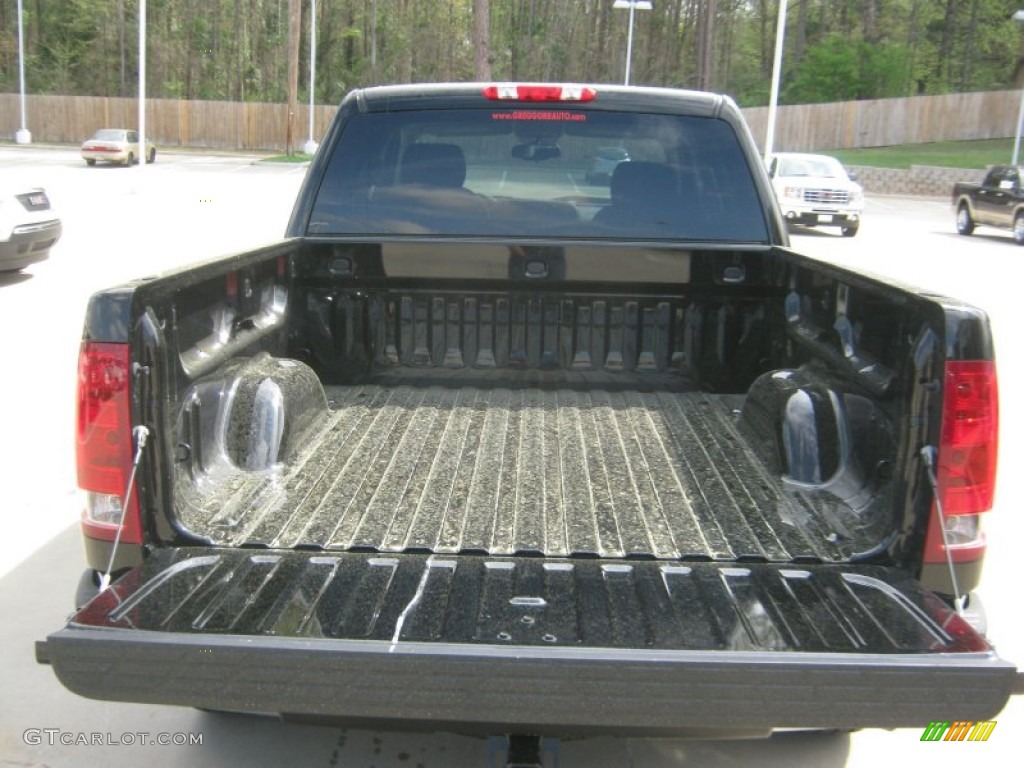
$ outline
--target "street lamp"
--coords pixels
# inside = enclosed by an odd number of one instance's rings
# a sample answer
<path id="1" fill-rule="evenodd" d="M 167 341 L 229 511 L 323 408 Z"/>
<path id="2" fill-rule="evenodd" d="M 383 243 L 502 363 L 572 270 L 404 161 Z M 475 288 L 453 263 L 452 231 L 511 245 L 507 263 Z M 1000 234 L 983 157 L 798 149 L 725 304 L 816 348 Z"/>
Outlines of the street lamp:
<path id="1" fill-rule="evenodd" d="M 311 0 L 311 22 L 310 45 L 310 82 L 309 125 L 309 137 L 303 148 L 304 153 L 310 155 L 314 154 L 317 149 L 317 144 L 314 139 L 314 111 L 315 77 L 316 35 L 316 0 Z"/>
<path id="2" fill-rule="evenodd" d="M 15 140 L 17 144 L 27 144 L 31 143 L 31 134 L 27 128 L 26 123 L 25 94 L 24 55 L 23 24 L 23 7 L 22 0 L 18 0 L 17 7 L 18 27 L 19 64 L 20 98 L 21 128 L 15 132 Z"/>
<path id="3" fill-rule="evenodd" d="M 773 68 L 769 109 L 767 121 L 768 122 L 764 154 L 765 162 L 769 163 L 773 148 L 779 88 L 780 84 L 787 5 L 787 0 L 780 0 Z"/>
<path id="4" fill-rule="evenodd" d="M 1024 88 L 1021 91 L 1021 98 L 1015 132 L 1015 141 L 1012 162 L 1015 167 L 1018 163 L 1019 150 L 1021 138 L 1021 125 L 1024 120 Z M 1017 22 L 1024 22 L 1024 8 L 1012 13 L 1011 20 Z"/>
<path id="5" fill-rule="evenodd" d="M 138 161 L 137 180 L 140 184 L 143 178 L 146 161 L 146 65 L 147 4 L 146 0 L 139 0 L 139 10 L 138 75 L 139 79 L 138 90 Z"/>
<path id="6" fill-rule="evenodd" d="M 653 3 L 651 0 L 614 0 L 613 9 L 629 9 L 630 13 L 629 18 L 629 26 L 627 46 L 625 74 L 625 85 L 629 85 L 630 81 L 630 70 L 635 10 L 653 10 Z"/>

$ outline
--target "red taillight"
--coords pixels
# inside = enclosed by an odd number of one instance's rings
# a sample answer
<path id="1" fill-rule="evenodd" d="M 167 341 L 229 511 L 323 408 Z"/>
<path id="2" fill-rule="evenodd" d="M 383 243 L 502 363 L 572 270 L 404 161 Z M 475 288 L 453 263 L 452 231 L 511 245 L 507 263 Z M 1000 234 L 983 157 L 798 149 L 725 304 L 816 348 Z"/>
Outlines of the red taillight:
<path id="1" fill-rule="evenodd" d="M 984 555 L 985 543 L 976 515 L 992 508 L 994 498 L 998 442 L 998 391 L 994 361 L 951 361 L 946 363 L 941 433 L 936 472 L 939 499 L 945 519 L 950 552 L 954 561 L 979 560 Z M 925 562 L 944 562 L 945 556 L 942 533 L 936 514 L 930 524 Z"/>
<path id="2" fill-rule="evenodd" d="M 937 477 L 944 513 L 949 516 L 980 513 L 991 508 L 994 496 L 998 433 L 998 397 L 995 366 L 993 361 L 954 361 L 947 363 L 944 387 L 942 434 L 939 448 Z"/>
<path id="3" fill-rule="evenodd" d="M 121 512 L 132 465 L 132 431 L 130 415 L 130 367 L 129 348 L 127 344 L 87 342 L 82 345 L 79 357 L 77 399 L 76 448 L 78 484 L 85 493 L 86 503 L 83 515 L 83 526 L 86 536 L 114 541 L 121 519 Z M 137 499 L 132 495 L 120 541 L 127 543 L 141 543 Z"/>
<path id="4" fill-rule="evenodd" d="M 484 88 L 483 93 L 486 98 L 492 100 L 502 100 L 536 102 L 586 102 L 593 101 L 597 95 L 595 89 L 581 86 L 551 85 L 509 84 L 511 85 L 492 85 Z"/>

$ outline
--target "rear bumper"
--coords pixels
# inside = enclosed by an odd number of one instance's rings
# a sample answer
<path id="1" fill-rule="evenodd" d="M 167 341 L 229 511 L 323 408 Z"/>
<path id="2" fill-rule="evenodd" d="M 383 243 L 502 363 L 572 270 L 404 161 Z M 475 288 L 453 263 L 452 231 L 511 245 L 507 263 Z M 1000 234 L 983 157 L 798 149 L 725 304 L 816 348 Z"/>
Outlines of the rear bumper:
<path id="1" fill-rule="evenodd" d="M 677 652 L 568 649 L 232 636 L 183 636 L 177 634 L 70 628 L 52 635 L 36 649 L 41 660 L 60 657 L 54 668 L 63 685 L 80 695 L 99 699 L 194 706 L 241 711 L 296 713 L 329 717 L 429 722 L 477 729 L 523 730 L 564 735 L 596 729 L 624 734 L 677 732 L 688 729 L 923 727 L 933 720 L 988 720 L 1000 711 L 1017 683 L 1013 667 L 989 654 L 936 658 L 757 652 Z"/>
<path id="2" fill-rule="evenodd" d="M 122 163 L 126 161 L 128 154 L 128 150 L 116 152 L 82 150 L 81 155 L 83 159 L 90 160 Z"/>
<path id="3" fill-rule="evenodd" d="M 62 226 L 59 219 L 17 226 L 7 241 L 0 241 L 0 270 L 16 270 L 48 258 L 50 250 L 62 235 Z"/>

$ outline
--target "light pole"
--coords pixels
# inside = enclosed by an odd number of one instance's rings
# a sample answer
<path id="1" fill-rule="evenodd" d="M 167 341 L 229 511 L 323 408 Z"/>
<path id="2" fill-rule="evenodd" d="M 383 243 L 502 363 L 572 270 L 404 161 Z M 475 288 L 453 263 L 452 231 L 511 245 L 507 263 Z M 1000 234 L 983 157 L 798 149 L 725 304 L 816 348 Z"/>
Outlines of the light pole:
<path id="1" fill-rule="evenodd" d="M 22 0 L 18 0 L 17 6 L 18 26 L 19 66 L 21 128 L 15 132 L 15 140 L 17 144 L 27 144 L 31 143 L 31 134 L 27 128 L 26 123 L 25 90 L 24 59 L 23 20 L 23 7 Z"/>
<path id="2" fill-rule="evenodd" d="M 315 77 L 316 35 L 316 0 L 311 0 L 311 22 L 310 45 L 310 79 L 309 112 L 309 137 L 303 148 L 304 153 L 310 155 L 314 154 L 317 149 L 317 143 L 314 139 L 314 111 Z"/>
<path id="3" fill-rule="evenodd" d="M 780 0 L 773 68 L 769 109 L 767 121 L 767 130 L 764 153 L 765 164 L 769 163 L 773 148 L 778 97 L 781 74 L 787 4 L 787 0 Z"/>
<path id="4" fill-rule="evenodd" d="M 1015 140 L 1012 161 L 1012 165 L 1016 166 L 1018 163 L 1019 151 L 1021 139 L 1021 125 L 1024 120 L 1024 88 L 1021 91 L 1021 97 L 1015 131 Z M 1024 22 L 1024 8 L 1013 13 L 1011 19 L 1016 22 Z"/>
<path id="5" fill-rule="evenodd" d="M 140 184 L 143 177 L 146 163 L 146 44 L 146 19 L 147 7 L 146 0 L 139 0 L 139 32 L 138 53 L 139 61 L 138 65 L 139 71 L 138 100 L 138 165 L 137 178 Z"/>
<path id="6" fill-rule="evenodd" d="M 629 16 L 629 23 L 624 84 L 630 85 L 630 77 L 631 57 L 635 10 L 653 10 L 653 3 L 651 0 L 614 0 L 613 9 L 628 9 L 630 13 Z"/>

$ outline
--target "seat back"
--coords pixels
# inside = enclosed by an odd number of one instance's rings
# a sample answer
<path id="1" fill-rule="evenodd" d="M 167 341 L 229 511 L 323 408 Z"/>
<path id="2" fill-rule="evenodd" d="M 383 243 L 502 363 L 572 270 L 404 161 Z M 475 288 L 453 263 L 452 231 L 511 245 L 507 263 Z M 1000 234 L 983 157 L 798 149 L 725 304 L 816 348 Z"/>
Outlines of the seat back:
<path id="1" fill-rule="evenodd" d="M 418 143 L 409 145 L 402 154 L 398 172 L 399 184 L 374 187 L 369 194 L 370 214 L 379 227 L 399 233 L 481 234 L 486 232 L 488 211 L 486 199 L 463 186 L 466 176 L 466 159 L 459 145 L 439 143 Z"/>

